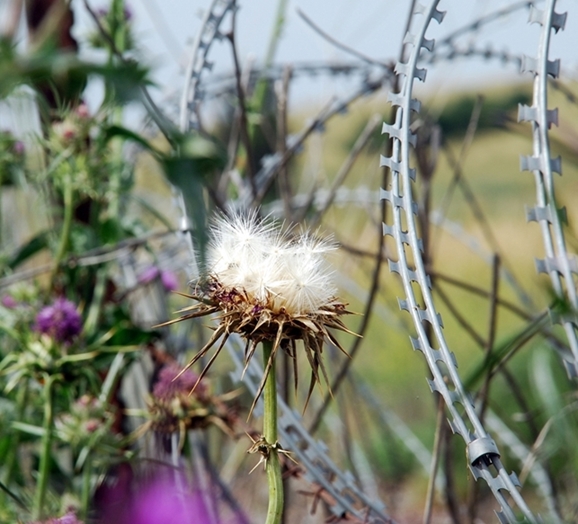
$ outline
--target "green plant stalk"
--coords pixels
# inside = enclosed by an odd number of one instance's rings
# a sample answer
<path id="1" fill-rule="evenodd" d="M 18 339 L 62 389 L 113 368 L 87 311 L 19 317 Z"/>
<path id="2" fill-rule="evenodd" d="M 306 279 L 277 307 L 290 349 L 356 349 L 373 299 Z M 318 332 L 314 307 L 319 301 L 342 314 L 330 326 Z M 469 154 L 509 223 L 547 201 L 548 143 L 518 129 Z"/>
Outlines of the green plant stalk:
<path id="1" fill-rule="evenodd" d="M 44 425 L 43 423 L 44 434 L 42 440 L 42 448 L 41 452 L 38 479 L 34 501 L 33 512 L 33 520 L 38 520 L 42 517 L 48 482 L 51 448 L 53 433 L 54 412 L 53 407 L 53 395 L 54 397 L 53 387 L 57 377 L 56 375 L 51 375 L 46 377 L 44 389 L 45 398 L 44 411 Z"/>
<path id="2" fill-rule="evenodd" d="M 20 440 L 20 431 L 12 431 L 8 450 L 5 456 L 5 470 L 4 477 L 2 482 L 6 487 L 10 486 L 12 477 L 18 456 L 17 451 Z M 16 420 L 20 421 L 24 420 L 24 413 L 28 398 L 28 381 L 24 381 L 17 394 L 16 405 Z M 0 491 L 0 507 L 4 505 L 7 494 L 5 491 Z"/>
<path id="3" fill-rule="evenodd" d="M 269 68 L 273 63 L 282 32 L 286 19 L 286 12 L 287 0 L 279 0 L 275 17 L 272 33 L 268 45 L 264 62 L 264 69 Z M 263 74 L 258 80 L 252 101 L 252 108 L 262 114 L 265 98 L 268 81 Z M 254 132 L 254 125 L 252 129 Z"/>
<path id="4" fill-rule="evenodd" d="M 53 289 L 54 282 L 60 265 L 66 254 L 72 225 L 73 213 L 73 185 L 70 176 L 66 176 L 63 196 L 64 204 L 64 209 L 63 222 L 59 245 L 50 277 L 50 284 L 49 289 Z"/>
<path id="5" fill-rule="evenodd" d="M 91 484 L 92 462 L 90 456 L 90 450 L 83 467 L 82 478 L 81 508 L 80 517 L 85 522 L 87 518 L 91 492 Z"/>
<path id="6" fill-rule="evenodd" d="M 266 522 L 266 524 L 280 524 L 282 519 L 284 499 L 282 475 L 278 452 L 275 446 L 277 442 L 277 399 L 275 366 L 273 365 L 270 370 L 266 380 L 263 392 L 264 407 L 263 424 L 263 435 L 267 443 L 271 446 L 268 457 L 266 461 L 266 470 L 268 482 L 269 500 Z M 263 341 L 264 366 L 266 367 L 272 352 L 272 341 Z"/>

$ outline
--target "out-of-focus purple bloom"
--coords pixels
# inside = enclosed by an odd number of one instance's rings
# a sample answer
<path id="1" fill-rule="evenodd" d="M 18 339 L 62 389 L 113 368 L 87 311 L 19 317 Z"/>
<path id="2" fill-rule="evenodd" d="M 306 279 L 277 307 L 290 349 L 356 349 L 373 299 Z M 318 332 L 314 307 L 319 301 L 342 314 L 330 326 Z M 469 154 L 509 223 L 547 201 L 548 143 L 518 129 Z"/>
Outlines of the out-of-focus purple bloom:
<path id="1" fill-rule="evenodd" d="M 200 492 L 186 493 L 180 493 L 172 483 L 156 483 L 145 489 L 138 503 L 134 505 L 131 517 L 125 524 L 175 524 L 192 524 L 209 523 L 213 521 L 210 516 Z"/>
<path id="2" fill-rule="evenodd" d="M 13 145 L 13 152 L 17 155 L 19 156 L 25 153 L 25 146 L 23 142 L 19 140 L 16 140 Z"/>
<path id="3" fill-rule="evenodd" d="M 51 336 L 54 340 L 64 343 L 70 343 L 82 331 L 82 319 L 74 303 L 64 298 L 60 297 L 54 301 L 54 303 L 45 307 L 38 313 L 34 327 L 35 331 Z"/>
<path id="4" fill-rule="evenodd" d="M 161 269 L 156 266 L 150 266 L 139 275 L 138 280 L 140 284 L 147 284 L 159 278 L 164 288 L 168 292 L 175 291 L 178 287 L 178 280 L 176 275 L 170 271 Z"/>
<path id="5" fill-rule="evenodd" d="M 15 298 L 11 295 L 5 295 L 0 299 L 1 305 L 8 309 L 15 309 L 18 305 L 18 303 Z"/>
<path id="6" fill-rule="evenodd" d="M 73 510 L 69 510 L 66 514 L 61 517 L 57 518 L 51 518 L 45 521 L 37 521 L 29 524 L 83 524 L 83 521 L 78 520 L 77 516 Z"/>
<path id="7" fill-rule="evenodd" d="M 167 292 L 174 291 L 178 288 L 178 280 L 176 275 L 172 271 L 161 270 L 160 276 L 162 284 Z"/>
<path id="8" fill-rule="evenodd" d="M 188 395 L 193 388 L 198 378 L 196 374 L 189 370 L 184 371 L 178 378 L 176 378 L 182 369 L 176 365 L 169 365 L 162 368 L 159 373 L 158 378 L 153 388 L 153 395 L 160 400 L 170 400 L 179 395 Z M 200 383 L 195 390 L 196 396 L 202 396 L 205 392 L 204 384 Z"/>
<path id="9" fill-rule="evenodd" d="M 218 524 L 219 520 L 212 516 L 200 491 L 187 489 L 187 482 L 183 477 L 179 483 L 169 478 L 160 478 L 149 484 L 123 493 L 115 493 L 113 497 L 109 497 L 109 503 L 103 507 L 104 513 L 98 524 Z"/>

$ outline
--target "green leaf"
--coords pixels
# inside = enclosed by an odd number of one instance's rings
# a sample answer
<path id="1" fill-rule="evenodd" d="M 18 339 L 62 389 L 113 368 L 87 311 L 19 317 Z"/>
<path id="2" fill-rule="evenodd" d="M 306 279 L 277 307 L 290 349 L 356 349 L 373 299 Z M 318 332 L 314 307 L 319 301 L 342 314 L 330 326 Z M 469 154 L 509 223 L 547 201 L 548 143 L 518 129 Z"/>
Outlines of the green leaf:
<path id="1" fill-rule="evenodd" d="M 49 231 L 42 231 L 18 249 L 7 262 L 7 266 L 11 269 L 14 269 L 31 257 L 33 256 L 42 250 L 48 247 L 48 241 Z"/>
<path id="2" fill-rule="evenodd" d="M 143 137 L 137 133 L 129 129 L 116 125 L 108 126 L 103 129 L 103 138 L 105 143 L 116 137 L 121 139 L 135 142 L 151 153 L 155 156 L 159 156 L 159 151 Z"/>
<path id="3" fill-rule="evenodd" d="M 0 98 L 6 97 L 17 85 L 25 84 L 34 87 L 50 85 L 57 85 L 60 92 L 65 94 L 65 98 L 77 97 L 83 91 L 89 76 L 98 76 L 104 79 L 112 88 L 116 102 L 122 104 L 134 100 L 140 100 L 142 95 L 141 88 L 151 83 L 147 80 L 148 70 L 133 61 L 116 61 L 111 64 L 99 64 L 81 60 L 75 53 L 58 51 L 54 46 L 48 45 L 27 54 L 17 54 L 14 48 L 4 41 L 0 45 Z"/>
<path id="4" fill-rule="evenodd" d="M 208 241 L 207 224 L 207 214 L 204 195 L 203 172 L 202 166 L 198 160 L 190 158 L 171 158 L 164 161 L 164 166 L 167 177 L 172 184 L 181 190 L 184 199 L 186 212 L 192 223 L 192 233 L 197 254 L 199 258 L 197 262 L 200 268 L 205 268 L 205 255 Z"/>
<path id="5" fill-rule="evenodd" d="M 98 226 L 99 228 L 99 234 L 101 245 L 111 245 L 117 243 L 126 238 L 126 232 L 119 220 L 111 217 L 100 222 Z"/>
<path id="6" fill-rule="evenodd" d="M 207 222 L 207 212 L 204 188 L 211 174 L 225 165 L 226 157 L 223 151 L 213 142 L 198 135 L 187 135 L 181 138 L 178 157 L 166 157 L 163 162 L 166 175 L 169 181 L 181 191 L 185 202 L 186 212 L 192 223 L 192 233 L 198 259 L 197 263 L 202 272 L 205 265 L 205 255 L 208 241 Z"/>
<path id="7" fill-rule="evenodd" d="M 35 426 L 30 424 L 19 422 L 13 422 L 12 427 L 17 430 L 25 433 L 40 437 L 43 437 L 45 433 L 44 427 Z"/>
<path id="8" fill-rule="evenodd" d="M 478 381 L 479 381 L 486 375 L 493 372 L 507 360 L 512 357 L 514 353 L 521 349 L 524 345 L 540 332 L 549 321 L 547 316 L 543 314 L 542 318 L 535 320 L 531 322 L 516 334 L 492 349 L 487 355 L 476 367 L 464 382 L 464 386 L 468 390 L 472 389 Z"/>

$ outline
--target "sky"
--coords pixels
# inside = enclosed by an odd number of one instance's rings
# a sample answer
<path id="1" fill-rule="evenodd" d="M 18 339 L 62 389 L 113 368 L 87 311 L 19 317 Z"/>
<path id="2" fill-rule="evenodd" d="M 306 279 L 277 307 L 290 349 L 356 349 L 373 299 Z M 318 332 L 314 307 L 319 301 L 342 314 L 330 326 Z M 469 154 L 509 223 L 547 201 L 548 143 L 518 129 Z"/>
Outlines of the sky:
<path id="1" fill-rule="evenodd" d="M 297 12 L 302 11 L 324 31 L 340 42 L 374 59 L 390 60 L 398 56 L 410 2 L 403 0 L 286 0 L 286 19 L 275 59 L 277 63 L 351 60 L 355 59 L 326 40 L 305 23 Z M 163 93 L 178 91 L 184 82 L 183 71 L 190 54 L 191 44 L 198 32 L 202 15 L 211 2 L 207 0 L 132 0 L 129 4 L 134 16 L 135 34 L 143 50 L 143 57 L 153 69 L 153 76 Z M 278 2 L 271 0 L 239 0 L 236 28 L 238 55 L 242 66 L 263 61 L 271 34 Z M 488 46 L 515 54 L 535 55 L 539 36 L 539 25 L 527 23 L 527 9 L 521 9 L 485 27 L 478 33 L 470 33 L 460 40 L 463 46 L 473 42 L 484 48 Z M 508 80 L 519 75 L 513 66 L 505 67 L 496 61 L 468 60 L 463 59 L 429 68 L 427 84 L 434 89 L 469 87 Z M 498 0 L 440 0 L 439 9 L 448 12 L 442 24 L 431 23 L 427 36 L 439 39 L 453 30 L 495 10 L 522 2 Z M 561 57 L 564 75 L 578 78 L 578 2 L 574 0 L 560 0 L 556 12 L 569 11 L 566 29 L 553 36 L 550 57 Z M 333 89 L 340 89 L 333 78 L 313 81 L 298 89 L 294 96 L 303 101 L 322 99 Z M 232 71 L 230 45 L 215 42 L 208 57 L 215 63 L 214 72 Z M 79 32 L 89 23 L 79 0 L 73 0 L 79 22 Z M 106 6 L 106 1 L 89 0 L 93 7 Z M 231 25 L 228 19 L 223 26 L 228 29 Z"/>
<path id="2" fill-rule="evenodd" d="M 320 28 L 341 43 L 371 58 L 387 62 L 396 59 L 399 53 L 410 4 L 409 0 L 286 0 L 285 21 L 274 62 L 281 64 L 305 62 L 352 61 L 357 59 L 333 45 L 308 25 L 299 14 L 299 9 Z M 184 73 L 186 64 L 190 58 L 192 44 L 199 30 L 203 15 L 212 0 L 126 0 L 132 14 L 134 33 L 140 49 L 140 59 L 150 67 L 156 87 L 152 89 L 153 97 L 160 102 L 170 96 L 179 99 L 185 82 Z M 460 59 L 429 66 L 426 84 L 417 88 L 434 94 L 463 88 L 471 90 L 483 85 L 522 80 L 531 81 L 531 75 L 520 76 L 516 67 L 494 60 Z M 263 63 L 273 27 L 278 0 L 238 0 L 235 35 L 241 67 Z M 477 47 L 504 50 L 514 55 L 536 55 L 539 38 L 539 25 L 528 23 L 528 9 L 520 9 L 474 32 L 468 33 L 458 40 L 462 48 L 474 42 Z M 456 29 L 492 12 L 510 5 L 524 3 L 517 0 L 440 0 L 439 9 L 447 13 L 442 25 L 431 23 L 426 36 L 439 40 Z M 558 0 L 556 12 L 570 11 L 565 30 L 553 36 L 550 57 L 561 58 L 563 77 L 578 79 L 578 2 L 574 0 Z M 322 76 L 292 82 L 290 104 L 324 105 L 331 96 L 343 96 L 354 90 L 354 84 L 343 77 Z M 231 72 L 233 68 L 231 48 L 227 42 L 215 42 L 208 57 L 214 64 L 213 74 Z M 76 16 L 75 33 L 81 41 L 93 27 L 82 0 L 71 0 Z M 99 90 L 97 85 L 91 91 L 89 103 L 95 107 L 99 104 Z M 108 6 L 109 0 L 87 0 L 93 9 Z M 228 31 L 231 27 L 231 20 L 227 18 L 222 28 Z M 0 17 L 2 9 L 10 0 L 0 0 Z"/>

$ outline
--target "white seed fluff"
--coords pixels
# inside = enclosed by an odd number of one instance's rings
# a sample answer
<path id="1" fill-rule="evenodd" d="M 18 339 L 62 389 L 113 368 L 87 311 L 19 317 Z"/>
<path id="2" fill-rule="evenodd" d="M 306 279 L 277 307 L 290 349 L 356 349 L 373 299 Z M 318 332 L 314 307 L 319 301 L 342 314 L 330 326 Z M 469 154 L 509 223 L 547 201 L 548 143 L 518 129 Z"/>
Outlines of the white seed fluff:
<path id="1" fill-rule="evenodd" d="M 219 216 L 215 221 L 211 233 L 211 240 L 208 251 L 208 267 L 210 276 L 215 279 L 225 288 L 243 292 L 250 301 L 268 308 L 277 313 L 284 311 L 291 315 L 301 315 L 315 312 L 331 303 L 336 294 L 336 289 L 333 283 L 333 273 L 325 260 L 326 254 L 337 247 L 329 241 L 318 239 L 307 233 L 291 237 L 281 232 L 273 220 L 261 219 L 254 212 L 245 215 L 235 214 L 231 217 Z"/>

